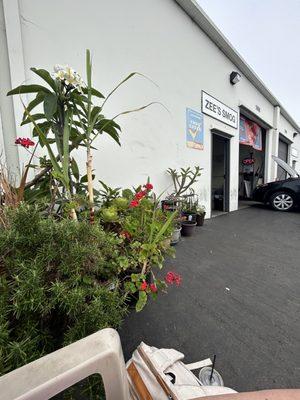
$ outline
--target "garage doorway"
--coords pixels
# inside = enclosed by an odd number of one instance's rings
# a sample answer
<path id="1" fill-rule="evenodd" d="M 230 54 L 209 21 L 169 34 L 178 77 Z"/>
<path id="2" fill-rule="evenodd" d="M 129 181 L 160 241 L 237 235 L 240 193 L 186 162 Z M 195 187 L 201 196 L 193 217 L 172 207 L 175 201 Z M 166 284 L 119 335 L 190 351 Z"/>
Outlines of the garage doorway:
<path id="1" fill-rule="evenodd" d="M 240 125 L 239 164 L 239 208 L 249 205 L 249 201 L 252 197 L 253 190 L 259 185 L 264 183 L 265 174 L 266 140 L 266 130 L 260 124 L 241 114 L 240 117 Z"/>
<path id="2" fill-rule="evenodd" d="M 211 186 L 212 208 L 212 217 L 229 211 L 229 181 L 230 139 L 217 133 L 212 133 L 212 171 Z"/>
<path id="3" fill-rule="evenodd" d="M 279 139 L 278 148 L 278 158 L 282 159 L 284 161 L 288 164 L 288 153 L 289 147 L 288 143 L 287 143 L 281 139 Z M 287 178 L 287 174 L 286 172 L 281 166 L 277 165 L 277 180 L 283 180 Z"/>

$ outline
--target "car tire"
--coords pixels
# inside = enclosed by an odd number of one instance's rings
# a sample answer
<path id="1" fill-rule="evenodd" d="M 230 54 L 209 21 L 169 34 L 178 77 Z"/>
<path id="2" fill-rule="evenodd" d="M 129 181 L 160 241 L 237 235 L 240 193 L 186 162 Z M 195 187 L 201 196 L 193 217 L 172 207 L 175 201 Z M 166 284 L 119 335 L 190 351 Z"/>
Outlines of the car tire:
<path id="1" fill-rule="evenodd" d="M 277 211 L 282 211 L 286 212 L 291 210 L 294 208 L 295 202 L 294 198 L 292 194 L 285 191 L 278 191 L 280 192 L 273 193 L 270 198 L 270 204 L 273 209 Z"/>

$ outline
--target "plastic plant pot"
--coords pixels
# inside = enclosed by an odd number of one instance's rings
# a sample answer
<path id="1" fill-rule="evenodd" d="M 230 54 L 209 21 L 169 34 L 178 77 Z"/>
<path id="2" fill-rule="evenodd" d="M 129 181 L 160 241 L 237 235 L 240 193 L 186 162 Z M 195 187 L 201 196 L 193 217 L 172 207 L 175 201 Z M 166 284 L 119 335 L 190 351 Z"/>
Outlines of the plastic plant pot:
<path id="1" fill-rule="evenodd" d="M 179 228 L 175 228 L 172 235 L 171 241 L 171 245 L 175 245 L 179 242 L 181 234 L 181 227 Z"/>
<path id="2" fill-rule="evenodd" d="M 182 222 L 182 230 L 181 232 L 182 236 L 192 236 L 194 233 L 196 225 L 196 222 L 190 221 L 186 221 Z"/>
<path id="3" fill-rule="evenodd" d="M 196 216 L 196 220 L 197 226 L 203 226 L 204 222 L 205 214 L 207 213 L 203 213 L 201 214 L 197 214 Z"/>

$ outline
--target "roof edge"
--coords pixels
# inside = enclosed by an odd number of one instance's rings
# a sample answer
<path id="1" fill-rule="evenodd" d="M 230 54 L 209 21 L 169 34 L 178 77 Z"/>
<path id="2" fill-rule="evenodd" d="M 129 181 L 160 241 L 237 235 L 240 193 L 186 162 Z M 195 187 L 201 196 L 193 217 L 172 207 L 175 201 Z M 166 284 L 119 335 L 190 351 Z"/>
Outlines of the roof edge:
<path id="1" fill-rule="evenodd" d="M 294 127 L 296 131 L 300 132 L 300 128 L 298 124 L 286 110 L 283 106 L 271 92 L 238 52 L 229 41 L 221 32 L 195 0 L 174 0 L 206 34 L 227 57 L 254 86 L 273 106 L 279 106 L 282 116 Z"/>

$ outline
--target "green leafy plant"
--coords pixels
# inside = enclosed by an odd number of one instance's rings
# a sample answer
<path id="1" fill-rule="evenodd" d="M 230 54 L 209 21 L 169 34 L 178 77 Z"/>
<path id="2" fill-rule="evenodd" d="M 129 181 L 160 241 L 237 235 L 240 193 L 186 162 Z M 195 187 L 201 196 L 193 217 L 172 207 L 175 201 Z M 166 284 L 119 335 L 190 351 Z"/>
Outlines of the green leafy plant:
<path id="1" fill-rule="evenodd" d="M 133 190 L 126 190 L 122 191 L 122 196 L 116 197 L 105 203 L 106 206 L 100 209 L 102 216 L 102 220 L 106 227 L 117 233 L 124 238 L 123 255 L 119 260 L 120 270 L 120 276 L 123 276 L 124 287 L 126 294 L 136 295 L 136 310 L 141 311 L 147 302 L 148 294 L 155 298 L 158 291 L 165 289 L 165 284 L 156 278 L 154 271 L 155 267 L 161 269 L 163 266 L 163 262 L 167 254 L 173 255 L 174 253 L 170 245 L 170 240 L 174 227 L 174 222 L 177 212 L 171 213 L 166 213 L 161 210 L 159 206 L 159 200 L 152 192 L 153 186 L 150 182 Z M 152 276 L 153 281 L 149 286 L 147 290 L 140 288 L 145 278 Z"/>
<path id="2" fill-rule="evenodd" d="M 112 233 L 104 232 L 101 227 L 82 222 L 76 224 L 68 220 L 58 221 L 51 218 L 43 219 L 37 209 L 23 204 L 17 208 L 4 210 L 7 224 L 1 226 L 0 235 L 0 374 L 6 373 L 47 353 L 81 338 L 97 330 L 110 326 L 118 328 L 125 313 L 124 295 L 120 293 L 117 275 L 119 268 L 118 260 L 123 239 Z"/>
<path id="3" fill-rule="evenodd" d="M 206 213 L 206 209 L 204 205 L 198 205 L 197 203 L 196 210 L 197 214 L 202 215 L 204 215 Z"/>
<path id="4" fill-rule="evenodd" d="M 109 205 L 114 199 L 119 197 L 120 195 L 121 188 L 112 188 L 110 187 L 102 181 L 99 181 L 99 184 L 100 182 L 102 188 L 99 191 L 99 195 L 101 203 L 102 204 L 105 206 Z"/>
<path id="5" fill-rule="evenodd" d="M 158 293 L 162 291 L 166 292 L 167 284 L 162 280 L 154 278 L 152 283 L 147 283 L 147 276 L 143 274 L 131 274 L 130 280 L 125 282 L 125 288 L 126 292 L 132 296 L 136 296 L 136 303 L 135 307 L 137 312 L 141 312 L 147 303 L 148 297 L 149 296 L 156 300 Z"/>

